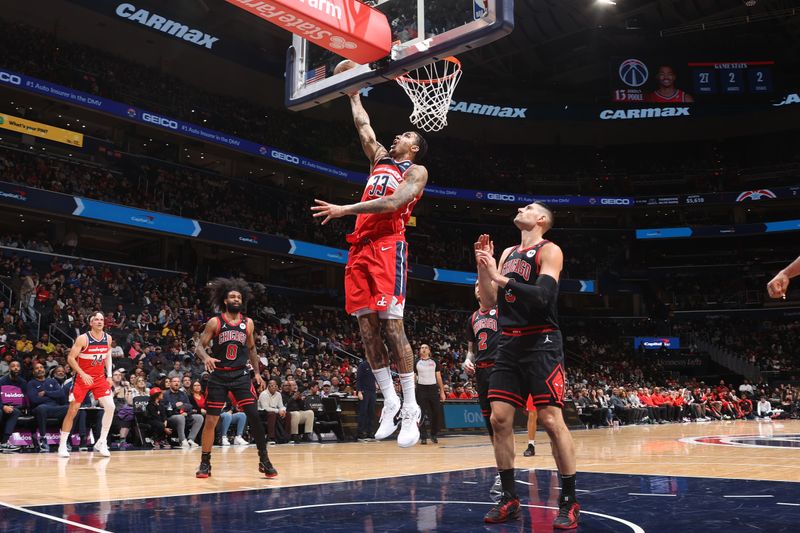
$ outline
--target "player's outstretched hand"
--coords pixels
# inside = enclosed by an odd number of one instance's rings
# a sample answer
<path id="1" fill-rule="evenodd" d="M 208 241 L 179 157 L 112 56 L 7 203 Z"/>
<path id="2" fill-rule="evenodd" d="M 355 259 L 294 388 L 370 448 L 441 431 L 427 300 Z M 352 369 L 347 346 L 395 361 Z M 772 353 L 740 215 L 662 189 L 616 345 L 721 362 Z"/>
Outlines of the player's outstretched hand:
<path id="1" fill-rule="evenodd" d="M 785 298 L 790 281 L 789 277 L 784 272 L 780 272 L 767 284 L 768 293 L 771 298 Z"/>
<path id="2" fill-rule="evenodd" d="M 207 357 L 204 362 L 205 368 L 208 372 L 213 372 L 217 369 L 215 365 L 221 361 L 219 360 L 211 357 Z"/>
<path id="3" fill-rule="evenodd" d="M 324 225 L 328 223 L 331 219 L 340 218 L 345 214 L 342 206 L 329 203 L 315 198 L 316 206 L 311 206 L 311 210 L 316 212 L 313 215 L 314 218 L 325 217 L 321 224 Z"/>

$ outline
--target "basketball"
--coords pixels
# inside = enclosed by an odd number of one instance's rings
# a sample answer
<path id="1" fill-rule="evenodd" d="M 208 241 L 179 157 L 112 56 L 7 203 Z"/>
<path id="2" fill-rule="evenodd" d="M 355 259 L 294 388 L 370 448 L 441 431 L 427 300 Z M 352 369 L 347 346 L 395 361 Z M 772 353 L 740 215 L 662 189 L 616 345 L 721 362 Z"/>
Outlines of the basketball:
<path id="1" fill-rule="evenodd" d="M 338 74 L 345 71 L 352 69 L 358 66 L 358 64 L 351 60 L 345 59 L 336 65 L 334 70 L 334 74 Z"/>

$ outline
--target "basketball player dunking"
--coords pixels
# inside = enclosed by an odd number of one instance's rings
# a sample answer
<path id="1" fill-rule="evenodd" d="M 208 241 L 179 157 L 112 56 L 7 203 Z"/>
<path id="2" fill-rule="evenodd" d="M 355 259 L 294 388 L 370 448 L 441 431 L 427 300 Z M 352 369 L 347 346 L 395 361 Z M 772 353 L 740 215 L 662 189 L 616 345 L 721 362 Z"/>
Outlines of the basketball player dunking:
<path id="1" fill-rule="evenodd" d="M 261 392 L 265 385 L 258 371 L 259 361 L 255 346 L 254 322 L 242 314 L 252 290 L 244 280 L 219 278 L 211 282 L 211 303 L 220 309 L 220 314 L 210 319 L 207 323 L 196 348 L 196 355 L 203 360 L 206 370 L 211 374 L 208 381 L 205 422 L 203 429 L 201 462 L 196 474 L 197 479 L 211 477 L 210 457 L 215 435 L 215 428 L 221 412 L 230 392 L 246 415 L 257 446 L 259 457 L 259 471 L 269 478 L 277 477 L 277 472 L 268 458 L 266 435 L 256 407 L 257 396 L 250 378 L 250 372 L 247 366 L 248 359 L 255 371 L 255 379 Z M 212 339 L 214 343 L 210 356 L 207 350 Z"/>
<path id="2" fill-rule="evenodd" d="M 491 307 L 497 304 L 501 334 L 495 366 L 491 375 L 488 396 L 491 402 L 491 420 L 494 432 L 494 449 L 503 491 L 500 501 L 485 515 L 485 521 L 491 523 L 504 522 L 519 515 L 520 506 L 515 487 L 513 418 L 516 407 L 523 407 L 526 396 L 530 394 L 538 411 L 538 419 L 550 437 L 554 458 L 563 482 L 558 514 L 552 526 L 557 529 L 571 529 L 577 527 L 580 507 L 575 496 L 576 461 L 573 441 L 562 415 L 565 379 L 563 365 L 564 359 L 562 339 L 557 320 L 558 281 L 563 264 L 563 254 L 560 248 L 542 237 L 553 225 L 553 213 L 541 203 L 532 203 L 518 210 L 514 223 L 521 232 L 521 244 L 503 251 L 498 266 L 493 257 L 493 244 L 488 235 L 482 235 L 475 244 L 482 305 Z"/>
<path id="3" fill-rule="evenodd" d="M 104 330 L 104 316 L 102 312 L 95 312 L 90 319 L 90 331 L 78 336 L 67 357 L 68 363 L 74 372 L 74 379 L 69 397 L 70 404 L 62 424 L 58 453 L 59 457 L 69 458 L 68 442 L 74 419 L 78 412 L 87 394 L 91 391 L 103 408 L 103 413 L 100 438 L 94 443 L 94 450 L 104 457 L 110 457 L 107 441 L 107 437 L 114 417 L 115 407 L 111 394 L 112 379 L 111 338 Z"/>
<path id="4" fill-rule="evenodd" d="M 384 404 L 375 438 L 382 439 L 391 435 L 397 428 L 396 416 L 399 411 L 402 424 L 397 443 L 401 447 L 410 447 L 418 442 L 421 411 L 415 398 L 414 356 L 404 330 L 403 317 L 406 294 L 408 247 L 404 237 L 405 227 L 414 206 L 422 195 L 428 176 L 426 168 L 415 163 L 423 158 L 427 150 L 427 142 L 418 132 L 410 131 L 397 135 L 388 150 L 378 142 L 368 116 L 357 93 L 350 96 L 352 113 L 363 149 L 370 162 L 371 172 L 360 203 L 339 206 L 315 199 L 314 217 L 324 217 L 322 224 L 326 224 L 329 220 L 349 215 L 356 215 L 355 229 L 346 239 L 351 244 L 345 275 L 346 311 L 357 318 L 366 355 L 384 397 Z M 394 389 L 387 350 L 381 335 L 382 330 L 399 372 L 403 395 L 402 410 L 400 400 Z"/>

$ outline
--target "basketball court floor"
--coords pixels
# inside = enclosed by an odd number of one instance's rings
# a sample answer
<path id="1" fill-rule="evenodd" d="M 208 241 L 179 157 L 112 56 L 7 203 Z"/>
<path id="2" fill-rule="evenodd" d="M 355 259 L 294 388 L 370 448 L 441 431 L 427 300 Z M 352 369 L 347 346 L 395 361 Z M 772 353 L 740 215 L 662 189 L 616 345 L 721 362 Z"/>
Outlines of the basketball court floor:
<path id="1" fill-rule="evenodd" d="M 481 519 L 492 504 L 488 492 L 495 475 L 491 447 L 486 436 L 457 436 L 441 438 L 438 444 L 400 450 L 394 442 L 283 445 L 270 447 L 271 456 L 280 476 L 270 481 L 257 474 L 255 447 L 218 448 L 214 450 L 212 477 L 204 481 L 194 478 L 200 450 L 119 451 L 106 460 L 88 452 L 76 453 L 67 461 L 52 453 L 0 455 L 0 532 L 91 531 L 295 531 L 550 531 L 559 493 L 558 478 L 546 435 L 539 431 L 535 458 L 518 457 L 517 487 L 524 506 L 521 519 L 504 525 L 485 526 Z M 800 516 L 800 421 L 764 422 L 737 421 L 596 429 L 574 432 L 579 468 L 578 487 L 582 510 L 580 531 L 658 532 L 711 531 L 799 531 Z M 526 436 L 517 434 L 517 450 L 522 451 Z"/>

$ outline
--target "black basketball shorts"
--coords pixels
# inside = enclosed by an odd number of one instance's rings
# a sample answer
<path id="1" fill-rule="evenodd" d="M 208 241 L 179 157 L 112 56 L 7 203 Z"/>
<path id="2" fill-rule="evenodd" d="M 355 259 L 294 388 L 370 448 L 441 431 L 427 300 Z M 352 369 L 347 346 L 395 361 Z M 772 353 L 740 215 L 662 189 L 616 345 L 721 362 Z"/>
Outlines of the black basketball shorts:
<path id="1" fill-rule="evenodd" d="M 488 397 L 490 377 L 494 369 L 493 362 L 476 364 L 476 386 L 481 412 L 484 417 L 489 417 L 491 413 L 490 402 Z"/>
<path id="2" fill-rule="evenodd" d="M 490 378 L 488 397 L 490 401 L 503 401 L 520 408 L 525 408 L 527 396 L 531 394 L 533 406 L 554 406 L 563 407 L 565 382 L 563 346 L 561 332 L 557 330 L 545 333 L 521 336 L 513 336 L 503 335 L 499 341 L 495 366 Z"/>
<path id="3" fill-rule="evenodd" d="M 254 404 L 258 399 L 247 369 L 241 369 L 243 370 L 226 372 L 216 371 L 212 373 L 209 377 L 206 394 L 206 406 L 207 414 L 214 416 L 218 416 L 225 403 L 229 400 L 229 393 L 232 393 L 239 407 L 243 410 L 247 405 Z"/>

